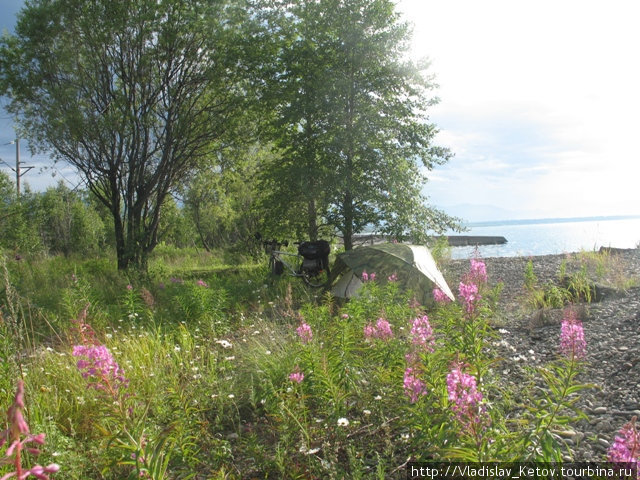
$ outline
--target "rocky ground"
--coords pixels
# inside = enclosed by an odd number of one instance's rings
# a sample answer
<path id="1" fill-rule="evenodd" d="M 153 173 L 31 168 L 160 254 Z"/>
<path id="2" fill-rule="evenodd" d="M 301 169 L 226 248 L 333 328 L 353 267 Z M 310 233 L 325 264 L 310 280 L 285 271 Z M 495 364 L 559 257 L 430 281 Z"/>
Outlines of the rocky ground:
<path id="1" fill-rule="evenodd" d="M 579 420 L 557 432 L 569 444 L 575 461 L 602 461 L 617 431 L 634 416 L 640 417 L 640 286 L 623 289 L 608 289 L 601 300 L 581 307 L 587 350 L 586 365 L 578 380 L 593 384 L 594 388 L 582 391 L 577 405 L 588 415 L 588 420 Z M 499 308 L 500 355 L 504 359 L 500 367 L 507 381 L 516 383 L 525 377 L 524 367 L 542 365 L 555 358 L 558 352 L 562 311 L 545 311 L 543 316 L 525 303 L 524 274 L 529 257 L 485 258 L 490 283 L 503 282 L 504 286 L 500 299 Z M 610 254 L 610 270 L 598 281 L 608 285 L 619 284 L 621 279 L 630 278 L 640 279 L 640 249 L 616 251 Z M 557 282 L 557 274 L 564 258 L 570 269 L 579 267 L 577 254 L 531 257 L 538 283 Z M 468 270 L 468 260 L 450 260 L 443 269 L 446 277 L 455 287 L 461 274 Z"/>

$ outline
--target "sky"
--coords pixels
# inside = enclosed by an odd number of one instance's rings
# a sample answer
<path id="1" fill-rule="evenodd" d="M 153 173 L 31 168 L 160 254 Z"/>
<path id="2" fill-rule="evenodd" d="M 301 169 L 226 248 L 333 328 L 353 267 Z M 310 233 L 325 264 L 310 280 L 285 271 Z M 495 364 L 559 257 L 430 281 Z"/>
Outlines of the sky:
<path id="1" fill-rule="evenodd" d="M 636 139 L 640 130 L 640 64 L 637 60 L 640 31 L 637 26 L 640 4 L 634 1 L 546 0 L 527 1 L 499 0 L 402 0 L 399 7 L 414 24 L 413 54 L 431 58 L 441 103 L 431 111 L 430 119 L 441 129 L 436 142 L 451 149 L 456 155 L 447 165 L 431 172 L 426 192 L 434 204 L 450 208 L 456 213 L 465 212 L 475 220 L 507 218 L 533 218 L 640 214 L 640 165 Z"/>
<path id="2" fill-rule="evenodd" d="M 22 175 L 21 180 L 22 188 L 26 182 L 32 190 L 41 191 L 62 181 L 72 189 L 81 182 L 75 173 L 74 169 L 67 165 L 58 164 L 54 165 L 48 154 L 39 154 L 32 156 L 29 150 L 29 143 L 27 139 L 21 139 L 19 143 L 20 149 L 20 158 L 23 170 L 28 166 L 35 167 Z M 7 98 L 0 98 L 0 169 L 9 175 L 11 179 L 15 181 L 15 171 L 16 157 L 16 145 L 9 142 L 15 142 L 16 136 L 13 119 L 4 108 L 7 103 Z M 16 22 L 16 15 L 24 4 L 24 0 L 0 0 L 0 34 L 7 32 L 12 33 Z"/>
<path id="3" fill-rule="evenodd" d="M 433 205 L 471 221 L 508 219 L 640 214 L 640 165 L 636 140 L 640 127 L 640 64 L 637 60 L 640 31 L 635 24 L 640 8 L 635 0 L 560 0 L 398 0 L 398 9 L 413 26 L 412 56 L 430 58 L 440 103 L 430 110 L 430 120 L 440 128 L 435 143 L 449 147 L 455 155 L 449 163 L 428 173 L 429 181 L 425 191 Z M 41 167 L 51 165 L 46 154 L 31 158 L 26 140 L 20 142 L 24 164 L 36 166 L 22 178 L 38 191 L 62 179 L 73 187 L 79 182 L 71 168 L 60 165 L 42 172 Z M 0 111 L 0 158 L 15 167 L 15 145 L 5 145 L 15 137 L 9 114 Z M 22 0 L 0 0 L 0 29 L 12 30 Z M 14 178 L 14 173 L 0 162 L 0 167 Z"/>

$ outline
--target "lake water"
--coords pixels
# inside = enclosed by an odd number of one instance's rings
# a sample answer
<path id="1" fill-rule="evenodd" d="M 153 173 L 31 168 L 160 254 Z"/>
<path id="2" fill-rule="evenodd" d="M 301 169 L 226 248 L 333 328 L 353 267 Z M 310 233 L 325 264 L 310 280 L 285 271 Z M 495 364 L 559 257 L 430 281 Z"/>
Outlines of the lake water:
<path id="1" fill-rule="evenodd" d="M 640 244 L 640 217 L 620 219 L 614 218 L 549 220 L 542 223 L 538 220 L 533 221 L 489 223 L 470 227 L 470 231 L 461 233 L 461 235 L 502 236 L 507 239 L 507 244 L 483 246 L 478 247 L 478 252 L 481 257 L 526 256 L 567 253 L 583 250 L 595 250 L 601 247 L 633 248 Z M 451 257 L 457 259 L 472 258 L 475 252 L 475 247 L 453 247 Z"/>

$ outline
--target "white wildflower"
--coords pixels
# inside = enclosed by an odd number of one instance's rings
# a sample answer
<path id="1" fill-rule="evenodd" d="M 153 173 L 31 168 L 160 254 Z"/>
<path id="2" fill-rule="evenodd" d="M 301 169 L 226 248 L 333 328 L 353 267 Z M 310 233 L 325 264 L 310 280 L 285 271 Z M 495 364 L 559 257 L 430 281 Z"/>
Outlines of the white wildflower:
<path id="1" fill-rule="evenodd" d="M 231 348 L 234 346 L 228 341 L 223 339 L 221 340 L 217 340 L 216 343 L 220 345 L 226 349 Z"/>

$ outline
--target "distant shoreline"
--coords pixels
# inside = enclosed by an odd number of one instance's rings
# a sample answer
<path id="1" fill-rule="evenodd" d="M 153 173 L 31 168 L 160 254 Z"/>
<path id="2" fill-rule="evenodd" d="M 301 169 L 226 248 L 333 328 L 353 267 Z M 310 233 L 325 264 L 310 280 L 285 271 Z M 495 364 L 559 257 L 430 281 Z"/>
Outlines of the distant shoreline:
<path id="1" fill-rule="evenodd" d="M 508 240 L 502 236 L 481 236 L 473 235 L 469 236 L 465 235 L 440 235 L 432 237 L 437 240 L 442 238 L 446 238 L 449 246 L 453 247 L 462 246 L 472 246 L 501 245 L 507 243 Z M 393 240 L 393 237 L 384 235 L 368 234 L 359 234 L 353 236 L 353 242 L 355 246 L 372 245 L 388 242 Z"/>
<path id="2" fill-rule="evenodd" d="M 603 216 L 581 217 L 546 218 L 538 219 L 524 219 L 502 220 L 489 221 L 469 222 L 463 224 L 463 226 L 468 227 L 503 226 L 518 225 L 552 224 L 559 223 L 574 223 L 581 222 L 604 221 L 612 221 L 621 220 L 640 219 L 640 215 L 621 215 L 619 216 Z"/>

